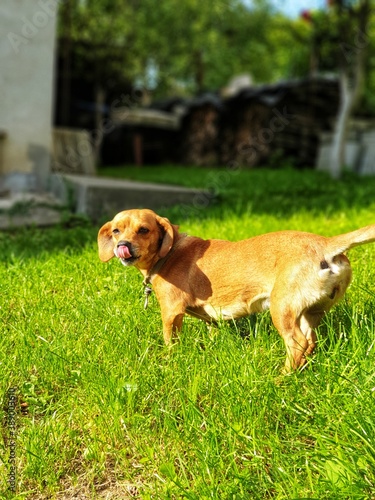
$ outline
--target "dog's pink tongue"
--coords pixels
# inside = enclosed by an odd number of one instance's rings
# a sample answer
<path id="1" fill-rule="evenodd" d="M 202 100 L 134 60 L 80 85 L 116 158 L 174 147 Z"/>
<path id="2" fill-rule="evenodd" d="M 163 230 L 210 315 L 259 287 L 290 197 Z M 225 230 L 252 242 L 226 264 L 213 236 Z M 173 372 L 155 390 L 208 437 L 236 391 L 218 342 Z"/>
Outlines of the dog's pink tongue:
<path id="1" fill-rule="evenodd" d="M 131 257 L 131 254 L 127 246 L 126 245 L 122 245 L 117 248 L 117 253 L 118 257 L 122 259 L 126 259 Z"/>

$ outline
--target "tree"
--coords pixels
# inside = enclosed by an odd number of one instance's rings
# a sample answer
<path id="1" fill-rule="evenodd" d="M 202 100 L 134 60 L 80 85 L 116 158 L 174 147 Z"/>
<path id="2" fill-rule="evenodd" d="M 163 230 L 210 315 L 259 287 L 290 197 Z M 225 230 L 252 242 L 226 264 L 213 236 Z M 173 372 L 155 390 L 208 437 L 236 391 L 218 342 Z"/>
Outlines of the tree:
<path id="1" fill-rule="evenodd" d="M 64 85 L 62 109 L 69 110 L 70 78 L 88 82 L 95 89 L 96 117 L 95 129 L 99 131 L 103 116 L 103 104 L 115 98 L 109 96 L 111 82 L 117 82 L 117 87 L 131 85 L 153 92 L 153 98 L 164 97 L 174 94 L 192 95 L 206 91 L 216 91 L 226 86 L 232 77 L 249 73 L 255 83 L 267 83 L 284 78 L 305 75 L 309 70 L 306 45 L 309 30 L 301 21 L 295 22 L 273 11 L 268 0 L 254 0 L 250 3 L 243 0 L 183 0 L 159 0 L 156 6 L 154 0 L 66 0 L 61 6 L 59 25 L 60 55 L 63 61 Z M 100 141 L 97 137 L 95 143 L 98 156 L 100 151 Z"/>
<path id="2" fill-rule="evenodd" d="M 337 72 L 339 78 L 340 94 L 340 103 L 333 136 L 333 144 L 331 152 L 330 169 L 331 176 L 336 179 L 341 177 L 345 161 L 345 145 L 349 120 L 364 91 L 364 79 L 367 57 L 367 51 L 370 39 L 368 31 L 371 12 L 371 0 L 329 0 L 329 10 L 312 13 L 305 12 L 304 16 L 311 26 L 311 48 L 316 68 L 321 71 L 329 70 Z"/>
<path id="3" fill-rule="evenodd" d="M 83 61 L 90 61 L 92 65 L 91 79 L 104 82 L 112 78 L 126 78 L 135 84 L 153 88 L 156 94 L 163 95 L 175 92 L 195 93 L 219 88 L 225 85 L 232 76 L 244 73 L 251 73 L 255 81 L 272 81 L 275 68 L 273 57 L 275 46 L 270 37 L 273 14 L 266 0 L 254 1 L 251 8 L 241 0 L 218 0 L 214 1 L 186 0 L 182 2 L 175 0 L 159 0 L 157 4 L 151 0 L 67 0 L 62 6 L 60 14 L 60 48 L 66 52 L 66 47 L 79 52 Z M 87 78 L 82 70 L 83 78 Z"/>
<path id="4" fill-rule="evenodd" d="M 366 50 L 368 45 L 368 36 L 367 32 L 370 16 L 370 0 L 361 0 L 357 2 L 344 2 L 344 0 L 336 0 L 332 8 L 336 10 L 335 14 L 338 16 L 339 38 L 339 78 L 341 95 L 339 110 L 334 131 L 333 143 L 331 155 L 331 173 L 332 177 L 337 179 L 341 177 L 342 172 L 345 161 L 345 145 L 349 120 L 356 104 L 360 97 L 363 90 L 366 54 Z"/>
<path id="5" fill-rule="evenodd" d="M 140 57 L 134 53 L 129 53 L 125 48 L 131 46 L 135 38 L 136 9 L 131 1 L 115 0 L 66 0 L 61 7 L 59 18 L 59 41 L 60 57 L 62 61 L 62 96 L 63 124 L 69 124 L 70 90 L 72 79 L 90 83 L 94 89 L 95 117 L 94 129 L 96 133 L 93 138 L 94 152 L 98 159 L 102 140 L 103 109 L 107 99 L 107 92 L 113 82 L 129 82 L 136 77 L 139 66 Z"/>
<path id="6" fill-rule="evenodd" d="M 273 71 L 273 64 L 271 58 L 267 57 L 268 35 L 268 29 L 272 16 L 267 2 L 259 2 L 250 10 L 241 0 L 213 1 L 186 0 L 182 2 L 175 0 L 159 0 L 157 9 L 153 0 L 143 0 L 141 9 L 144 15 L 142 42 L 148 49 L 148 63 L 143 81 L 147 83 L 147 67 L 154 68 L 155 86 L 156 92 L 163 95 L 176 91 L 188 93 L 197 93 L 207 90 L 213 90 L 224 86 L 233 75 L 251 72 L 255 80 L 268 81 Z"/>

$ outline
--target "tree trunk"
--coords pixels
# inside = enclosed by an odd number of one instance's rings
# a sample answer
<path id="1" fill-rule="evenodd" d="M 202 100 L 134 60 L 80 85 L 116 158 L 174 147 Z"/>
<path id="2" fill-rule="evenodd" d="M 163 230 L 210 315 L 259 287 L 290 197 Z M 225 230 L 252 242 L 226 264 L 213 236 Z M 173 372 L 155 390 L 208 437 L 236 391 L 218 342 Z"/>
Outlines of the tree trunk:
<path id="1" fill-rule="evenodd" d="M 95 88 L 95 128 L 93 140 L 95 162 L 97 166 L 100 161 L 101 157 L 101 149 L 103 141 L 103 136 L 105 132 L 104 128 L 104 109 L 106 97 L 106 93 L 104 89 L 100 83 L 98 83 Z"/>
<path id="2" fill-rule="evenodd" d="M 195 72 L 195 81 L 198 94 L 199 93 L 203 92 L 204 86 L 204 67 L 203 54 L 201 50 L 197 50 L 194 54 Z"/>
<path id="3" fill-rule="evenodd" d="M 363 0 L 359 9 L 358 16 L 358 28 L 357 37 L 354 41 L 354 45 L 348 46 L 344 41 L 340 46 L 342 51 L 341 55 L 342 61 L 339 75 L 340 81 L 340 104 L 335 126 L 334 131 L 330 162 L 330 171 L 331 175 L 335 180 L 341 177 L 345 163 L 345 150 L 346 140 L 349 122 L 353 110 L 359 98 L 363 88 L 364 74 L 365 56 L 368 40 L 365 39 L 364 43 L 360 41 L 360 37 L 364 36 L 369 18 L 370 13 L 369 0 Z"/>
<path id="4" fill-rule="evenodd" d="M 354 102 L 354 89 L 350 89 L 349 77 L 344 70 L 340 75 L 340 106 L 334 130 L 333 140 L 331 152 L 330 171 L 332 178 L 337 179 L 341 177 L 344 165 L 345 165 L 345 148 L 348 125 Z"/>
<path id="5" fill-rule="evenodd" d="M 70 125 L 71 90 L 71 52 L 72 46 L 71 33 L 72 7 L 71 0 L 67 0 L 63 6 L 61 13 L 63 25 L 63 34 L 61 39 L 62 47 L 62 77 L 61 100 L 61 118 L 62 124 L 66 126 Z"/>

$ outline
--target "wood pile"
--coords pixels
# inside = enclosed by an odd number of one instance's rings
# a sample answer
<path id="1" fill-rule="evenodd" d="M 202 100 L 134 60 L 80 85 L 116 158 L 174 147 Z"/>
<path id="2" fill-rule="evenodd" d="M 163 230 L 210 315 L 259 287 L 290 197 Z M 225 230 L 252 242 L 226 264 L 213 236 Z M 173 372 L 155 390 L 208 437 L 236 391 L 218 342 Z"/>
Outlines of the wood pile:
<path id="1" fill-rule="evenodd" d="M 207 166 L 212 166 L 217 165 L 218 159 L 218 150 L 219 120 L 221 104 L 218 98 L 213 95 L 209 94 L 191 101 L 187 105 L 181 122 L 180 143 L 181 141 L 180 158 L 181 162 L 188 165 Z"/>
<path id="2" fill-rule="evenodd" d="M 222 166 L 231 165 L 251 167 L 265 164 L 277 166 L 286 160 L 298 167 L 311 167 L 315 165 L 321 133 L 331 131 L 337 114 L 339 102 L 339 88 L 337 79 L 320 77 L 284 82 L 271 85 L 253 86 L 239 90 L 235 95 L 224 99 L 217 94 L 209 93 L 190 99 L 175 98 L 155 103 L 149 108 L 175 117 L 178 126 L 161 129 L 158 124 L 143 120 L 144 116 L 140 114 L 137 124 L 129 123 L 129 110 L 126 111 L 128 116 L 112 134 L 105 138 L 103 150 L 111 164 L 128 162 L 134 159 L 131 135 L 136 132 L 142 136 L 143 159 L 145 164 L 170 162 L 201 166 Z M 115 145 L 121 143 L 121 149 L 118 153 Z M 119 130 L 121 126 L 121 141 L 119 141 Z"/>
<path id="3" fill-rule="evenodd" d="M 287 159 L 297 166 L 314 166 L 319 142 L 319 136 L 322 130 L 331 130 L 337 113 L 339 101 L 339 88 L 336 80 L 322 78 L 291 82 L 245 90 L 225 102 L 225 108 L 221 118 L 220 163 L 236 162 L 241 165 L 250 167 Z"/>
<path id="4" fill-rule="evenodd" d="M 230 103 L 226 103 L 225 110 L 221 117 L 220 138 L 220 164 L 227 165 L 233 164 L 252 167 L 260 163 L 268 158 L 270 154 L 270 146 L 272 135 L 267 133 L 266 127 L 271 118 L 270 109 L 265 105 L 260 102 L 243 103 L 242 98 Z"/>

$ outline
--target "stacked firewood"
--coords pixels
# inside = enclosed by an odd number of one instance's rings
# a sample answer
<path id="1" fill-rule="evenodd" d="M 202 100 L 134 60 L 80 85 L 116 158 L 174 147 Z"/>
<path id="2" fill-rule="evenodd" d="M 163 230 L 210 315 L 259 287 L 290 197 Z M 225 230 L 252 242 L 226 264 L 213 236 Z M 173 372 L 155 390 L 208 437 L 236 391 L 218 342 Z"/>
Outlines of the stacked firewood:
<path id="1" fill-rule="evenodd" d="M 303 80 L 243 89 L 236 95 L 220 102 L 203 100 L 192 102 L 186 109 L 180 132 L 181 148 L 181 159 L 184 163 L 194 165 L 227 165 L 231 163 L 249 167 L 276 162 L 286 159 L 301 167 L 314 166 L 321 132 L 332 130 L 339 103 L 339 90 L 337 79 L 313 78 Z"/>
<path id="2" fill-rule="evenodd" d="M 285 161 L 298 167 L 313 167 L 316 162 L 321 133 L 332 131 L 339 104 L 339 87 L 337 79 L 317 77 L 300 80 L 283 82 L 275 84 L 242 88 L 230 97 L 222 97 L 218 94 L 208 93 L 192 99 L 177 98 L 153 103 L 148 110 L 125 110 L 124 117 L 113 115 L 112 120 L 119 127 L 105 138 L 103 148 L 109 164 L 133 161 L 134 137 L 138 137 L 138 155 L 145 164 L 170 162 L 201 166 L 224 166 L 229 165 L 251 167 L 265 165 L 279 166 Z M 158 115 L 163 115 L 162 123 Z"/>

